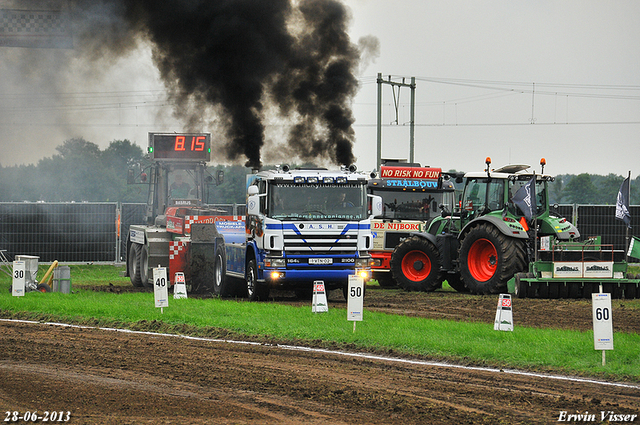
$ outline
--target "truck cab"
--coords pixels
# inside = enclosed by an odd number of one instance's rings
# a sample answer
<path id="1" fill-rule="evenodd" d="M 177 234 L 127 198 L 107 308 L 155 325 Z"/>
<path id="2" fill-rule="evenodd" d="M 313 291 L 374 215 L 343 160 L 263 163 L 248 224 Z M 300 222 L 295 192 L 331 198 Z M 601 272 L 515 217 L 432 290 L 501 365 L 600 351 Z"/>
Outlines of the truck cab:
<path id="1" fill-rule="evenodd" d="M 450 212 L 453 208 L 455 193 L 455 187 L 448 173 L 443 173 L 440 168 L 424 167 L 417 163 L 410 163 L 386 160 L 378 173 L 372 173 L 368 186 L 369 193 L 380 196 L 383 201 L 383 213 L 371 220 L 374 237 L 374 245 L 371 252 L 373 276 L 382 287 L 389 287 L 398 284 L 403 288 L 409 290 L 431 290 L 416 283 L 424 280 L 421 275 L 426 276 L 432 272 L 425 266 L 410 280 L 403 279 L 397 271 L 396 276 L 400 277 L 398 282 L 394 279 L 391 265 L 396 247 L 404 240 L 414 233 L 425 232 L 433 219 L 441 216 L 443 208 Z M 416 256 L 413 261 L 422 261 L 425 265 L 427 259 Z M 403 266 L 397 261 L 392 262 L 399 267 Z"/>
<path id="2" fill-rule="evenodd" d="M 265 299 L 271 288 L 292 289 L 302 296 L 311 295 L 314 280 L 322 280 L 328 290 L 340 288 L 346 290 L 349 276 L 358 273 L 366 279 L 370 277 L 370 258 L 369 251 L 373 245 L 370 217 L 381 210 L 381 199 L 376 196 L 368 196 L 366 190 L 367 178 L 353 167 L 332 171 L 322 168 L 302 168 L 291 170 L 287 165 L 272 170 L 262 171 L 250 176 L 248 184 L 247 217 L 246 222 L 247 244 L 245 277 L 247 282 L 247 291 L 250 299 Z"/>

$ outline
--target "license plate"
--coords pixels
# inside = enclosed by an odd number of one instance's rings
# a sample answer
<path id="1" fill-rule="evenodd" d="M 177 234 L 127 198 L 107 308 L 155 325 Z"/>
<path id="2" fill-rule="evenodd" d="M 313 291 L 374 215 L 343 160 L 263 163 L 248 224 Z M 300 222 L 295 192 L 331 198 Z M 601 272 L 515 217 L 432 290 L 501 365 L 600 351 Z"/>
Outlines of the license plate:
<path id="1" fill-rule="evenodd" d="M 309 264 L 324 265 L 333 263 L 333 259 L 331 258 L 309 258 Z"/>

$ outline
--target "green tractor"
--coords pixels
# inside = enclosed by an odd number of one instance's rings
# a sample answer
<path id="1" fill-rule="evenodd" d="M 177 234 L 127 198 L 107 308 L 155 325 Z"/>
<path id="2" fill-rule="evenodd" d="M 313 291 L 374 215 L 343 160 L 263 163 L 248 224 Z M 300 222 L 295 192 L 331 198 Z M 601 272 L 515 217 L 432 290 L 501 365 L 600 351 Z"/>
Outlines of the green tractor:
<path id="1" fill-rule="evenodd" d="M 396 280 L 423 278 L 441 282 L 445 280 L 457 291 L 468 291 L 475 294 L 489 294 L 507 292 L 507 282 L 517 273 L 527 271 L 529 264 L 535 257 L 537 240 L 543 236 L 549 236 L 559 241 L 571 241 L 581 236 L 575 226 L 551 210 L 548 198 L 548 182 L 553 181 L 553 176 L 526 171 L 530 166 L 516 164 L 490 170 L 491 159 L 486 158 L 487 168 L 482 172 L 466 173 L 462 197 L 455 213 L 453 206 L 441 206 L 442 214 L 431 222 L 426 233 L 415 233 L 397 246 L 396 250 L 404 253 L 407 259 L 396 272 L 402 276 L 393 275 Z M 416 282 L 425 287 L 439 287 L 435 282 Z M 544 159 L 540 163 L 544 172 Z M 427 267 L 434 272 L 425 273 Z M 519 199 L 524 197 L 524 203 Z"/>

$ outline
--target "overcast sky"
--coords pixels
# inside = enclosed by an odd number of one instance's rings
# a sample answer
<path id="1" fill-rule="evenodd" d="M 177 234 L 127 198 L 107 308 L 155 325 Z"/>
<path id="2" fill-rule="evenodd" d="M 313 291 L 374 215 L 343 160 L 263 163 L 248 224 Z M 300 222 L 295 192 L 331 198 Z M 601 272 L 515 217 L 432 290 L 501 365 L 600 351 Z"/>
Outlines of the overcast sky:
<path id="1" fill-rule="evenodd" d="M 640 1 L 402 1 L 391 3 L 380 0 L 349 0 L 353 13 L 352 35 L 354 39 L 370 33 L 380 39 L 380 56 L 368 69 L 355 106 L 358 162 L 368 169 L 375 161 L 376 86 L 374 75 L 379 72 L 395 81 L 416 76 L 415 161 L 433 166 L 468 171 L 482 169 L 485 157 L 490 156 L 495 167 L 508 163 L 538 164 L 541 156 L 547 159 L 546 171 L 552 174 L 577 173 L 616 174 L 637 176 L 640 171 Z M 409 157 L 410 89 L 400 89 L 399 126 L 382 127 L 382 157 Z M 388 125 L 396 119 L 391 85 L 383 85 L 383 124 Z"/>
<path id="2" fill-rule="evenodd" d="M 468 171 L 482 170 L 486 156 L 492 157 L 495 168 L 508 163 L 537 164 L 542 156 L 548 161 L 545 171 L 551 174 L 578 173 L 640 175 L 640 1 L 505 1 L 345 0 L 352 13 L 350 36 L 355 44 L 363 36 L 375 36 L 379 42 L 379 54 L 359 76 L 360 89 L 353 106 L 356 136 L 354 152 L 359 170 L 372 170 L 376 164 L 376 130 L 377 72 L 397 83 L 416 77 L 415 161 L 430 166 Z M 88 93 L 92 105 L 69 112 L 61 108 L 60 98 L 43 100 L 37 94 L 52 89 L 41 75 L 48 70 L 27 68 L 22 60 L 25 49 L 0 47 L 0 130 L 1 166 L 36 162 L 55 153 L 55 147 L 69 137 L 83 137 L 105 149 L 111 140 L 128 139 L 146 148 L 147 132 L 162 130 L 180 131 L 179 124 L 172 121 L 170 106 L 165 103 L 163 88 L 146 47 L 118 61 L 113 68 L 104 63 L 98 73 L 78 63 L 66 70 L 66 86 L 58 88 L 59 93 Z M 383 85 L 382 158 L 409 158 L 410 89 Z M 27 55 L 45 55 L 52 64 L 69 54 L 55 49 L 36 49 Z M 77 104 L 82 95 L 70 95 L 66 102 Z"/>

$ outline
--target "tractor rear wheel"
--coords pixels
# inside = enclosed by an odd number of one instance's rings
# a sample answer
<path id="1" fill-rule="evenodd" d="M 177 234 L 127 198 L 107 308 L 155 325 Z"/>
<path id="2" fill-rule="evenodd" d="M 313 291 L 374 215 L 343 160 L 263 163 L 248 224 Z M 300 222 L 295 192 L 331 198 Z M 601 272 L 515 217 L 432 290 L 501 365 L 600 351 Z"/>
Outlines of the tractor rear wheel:
<path id="1" fill-rule="evenodd" d="M 462 278 L 471 293 L 480 294 L 493 294 L 507 291 L 507 281 L 518 272 L 526 271 L 526 244 L 524 240 L 507 237 L 491 224 L 487 223 L 481 223 L 469 231 L 461 243 L 459 256 Z"/>
<path id="2" fill-rule="evenodd" d="M 392 275 L 395 280 L 400 287 L 407 291 L 418 291 L 429 292 L 433 291 L 441 286 L 441 282 L 438 278 L 440 270 L 440 258 L 439 253 L 434 244 L 425 239 L 418 236 L 414 236 L 404 240 L 395 249 L 392 255 L 390 263 Z"/>

